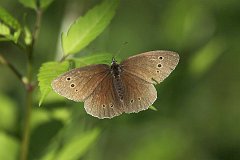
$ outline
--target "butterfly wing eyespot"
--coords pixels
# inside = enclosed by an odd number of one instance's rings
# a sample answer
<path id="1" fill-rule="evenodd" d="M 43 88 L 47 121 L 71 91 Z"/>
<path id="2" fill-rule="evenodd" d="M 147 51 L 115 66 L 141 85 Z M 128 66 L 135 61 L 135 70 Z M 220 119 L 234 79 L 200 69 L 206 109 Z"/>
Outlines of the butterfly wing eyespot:
<path id="1" fill-rule="evenodd" d="M 158 59 L 163 60 L 163 56 L 159 56 Z"/>
<path id="2" fill-rule="evenodd" d="M 117 93 L 114 88 L 113 84 L 113 80 L 111 74 L 108 74 L 96 88 L 89 97 L 85 100 L 84 105 L 84 107 L 87 113 L 95 117 L 97 117 L 101 119 L 106 118 L 111 118 L 119 115 L 123 113 L 123 105 L 118 96 Z"/>
<path id="3" fill-rule="evenodd" d="M 158 83 L 162 82 L 165 78 L 169 76 L 170 73 L 174 70 L 177 65 L 179 61 L 179 56 L 177 53 L 170 51 L 151 51 L 144 53 L 140 54 L 130 57 L 121 63 L 122 69 L 123 70 L 136 76 L 150 83 L 156 84 L 156 82 Z M 155 81 L 151 80 L 154 79 Z"/>
<path id="4" fill-rule="evenodd" d="M 54 80 L 53 80 L 51 85 L 55 92 L 69 99 L 76 101 L 82 101 L 92 93 L 93 91 L 98 85 L 107 75 L 110 71 L 110 67 L 107 65 L 103 64 L 99 64 L 97 65 L 93 65 L 74 69 L 61 75 Z"/>

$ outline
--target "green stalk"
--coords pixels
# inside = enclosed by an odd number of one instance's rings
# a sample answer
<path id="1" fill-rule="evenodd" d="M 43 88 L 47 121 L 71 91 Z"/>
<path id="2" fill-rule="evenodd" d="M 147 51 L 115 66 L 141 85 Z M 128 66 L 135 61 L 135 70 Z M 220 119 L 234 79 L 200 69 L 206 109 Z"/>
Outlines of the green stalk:
<path id="1" fill-rule="evenodd" d="M 26 112 L 24 122 L 23 138 L 21 148 L 20 159 L 22 160 L 26 160 L 28 155 L 29 144 L 30 130 L 31 113 L 32 111 L 32 92 L 30 91 L 28 91 L 26 98 Z"/>
<path id="2" fill-rule="evenodd" d="M 7 66 L 16 76 L 23 84 L 25 84 L 24 79 L 24 78 L 20 72 L 8 61 L 6 60 L 2 54 L 0 54 L 0 63 Z"/>
<path id="3" fill-rule="evenodd" d="M 26 86 L 26 112 L 25 110 L 23 133 L 21 148 L 20 156 L 20 160 L 27 160 L 28 156 L 29 149 L 30 135 L 30 126 L 32 110 L 33 102 L 33 92 L 34 88 L 32 80 L 33 75 L 32 70 L 33 61 L 33 57 L 35 42 L 37 40 L 38 34 L 40 27 L 42 15 L 42 13 L 41 9 L 37 9 L 36 12 L 36 20 L 34 28 L 32 34 L 32 41 L 28 49 L 28 61 L 27 70 L 28 68 L 27 78 L 28 80 Z"/>

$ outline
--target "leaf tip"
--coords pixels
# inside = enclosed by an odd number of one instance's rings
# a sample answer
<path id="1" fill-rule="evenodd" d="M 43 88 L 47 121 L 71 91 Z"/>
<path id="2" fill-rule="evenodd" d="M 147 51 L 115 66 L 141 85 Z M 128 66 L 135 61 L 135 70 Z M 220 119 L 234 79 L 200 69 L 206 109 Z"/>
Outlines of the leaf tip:
<path id="1" fill-rule="evenodd" d="M 149 108 L 150 109 L 154 111 L 158 111 L 159 110 L 155 107 L 151 105 Z"/>

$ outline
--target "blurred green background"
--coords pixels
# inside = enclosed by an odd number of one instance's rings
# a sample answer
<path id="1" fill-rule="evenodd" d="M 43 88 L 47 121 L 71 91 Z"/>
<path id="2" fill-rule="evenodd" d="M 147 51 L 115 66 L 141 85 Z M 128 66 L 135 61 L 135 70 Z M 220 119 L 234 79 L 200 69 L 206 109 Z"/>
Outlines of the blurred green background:
<path id="1" fill-rule="evenodd" d="M 112 21 L 106 30 L 85 49 L 76 56 L 83 56 L 103 51 L 115 54 L 121 50 L 118 56 L 123 59 L 135 54 L 152 50 L 172 50 L 180 53 L 180 63 L 170 76 L 162 83 L 156 86 L 158 93 L 158 98 L 154 104 L 158 111 L 149 110 L 134 114 L 124 114 L 113 119 L 99 120 L 86 114 L 82 103 L 76 103 L 52 94 L 47 99 L 42 106 L 38 108 L 39 90 L 35 92 L 35 98 L 33 110 L 33 116 L 31 124 L 30 159 L 47 159 L 53 155 L 66 159 L 106 160 L 110 159 L 121 160 L 125 159 L 134 160 L 234 160 L 240 160 L 240 51 L 240 11 L 240 0 L 221 1 L 215 0 L 150 0 L 146 1 L 136 0 L 122 0 Z M 24 99 L 25 95 L 23 86 L 8 68 L 1 64 L 0 69 L 0 159 L 8 160 L 17 159 L 19 152 L 22 128 L 22 121 L 24 114 Z M 53 60 L 61 55 L 60 33 L 66 30 L 75 19 L 100 2 L 95 0 L 55 0 L 44 13 L 41 29 L 37 43 L 34 64 L 34 74 L 37 74 L 42 63 Z M 34 11 L 25 8 L 17 1 L 1 0 L 0 5 L 7 10 L 22 23 L 26 14 L 26 23 L 32 26 L 34 19 Z M 0 42 L 0 52 L 23 73 L 26 62 L 21 51 L 13 45 L 5 42 Z M 128 42 L 127 46 L 122 44 Z"/>

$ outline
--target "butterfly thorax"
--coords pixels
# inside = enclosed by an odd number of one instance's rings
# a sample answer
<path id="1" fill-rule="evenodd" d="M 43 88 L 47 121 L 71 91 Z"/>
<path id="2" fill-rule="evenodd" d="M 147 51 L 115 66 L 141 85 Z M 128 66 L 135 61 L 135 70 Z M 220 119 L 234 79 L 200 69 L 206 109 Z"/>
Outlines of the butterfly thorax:
<path id="1" fill-rule="evenodd" d="M 120 65 L 115 62 L 117 61 L 113 61 L 111 65 L 111 74 L 115 77 L 121 76 L 120 75 L 121 69 Z"/>
<path id="2" fill-rule="evenodd" d="M 123 101 L 123 94 L 124 90 L 123 85 L 121 78 L 121 74 L 122 70 L 120 65 L 116 63 L 117 62 L 113 59 L 111 66 L 111 73 L 113 77 L 113 83 L 115 90 L 117 94 L 121 101 L 122 99 Z"/>

